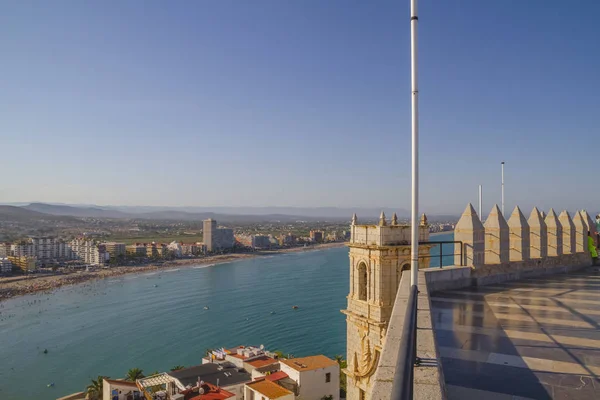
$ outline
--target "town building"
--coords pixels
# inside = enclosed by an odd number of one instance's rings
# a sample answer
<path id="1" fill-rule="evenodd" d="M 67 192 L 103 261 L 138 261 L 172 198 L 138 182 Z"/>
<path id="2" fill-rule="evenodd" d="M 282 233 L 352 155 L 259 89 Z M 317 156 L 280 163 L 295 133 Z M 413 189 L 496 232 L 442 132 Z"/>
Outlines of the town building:
<path id="1" fill-rule="evenodd" d="M 279 244 L 282 246 L 292 246 L 296 245 L 297 240 L 296 236 L 290 233 L 286 234 L 288 235 L 281 235 L 279 239 Z"/>
<path id="2" fill-rule="evenodd" d="M 305 400 L 319 400 L 325 397 L 332 396 L 332 400 L 339 400 L 339 382 L 340 368 L 337 362 L 323 355 L 316 355 L 307 357 L 280 360 L 280 370 L 283 372 L 298 385 L 298 391 L 297 396 Z"/>
<path id="3" fill-rule="evenodd" d="M 0 274 L 9 274 L 12 272 L 13 266 L 11 262 L 8 258 L 4 257 L 0 257 Z"/>
<path id="4" fill-rule="evenodd" d="M 179 242 L 175 241 L 172 241 L 167 247 L 168 251 L 176 257 L 179 258 L 183 255 L 183 251 L 182 246 Z"/>
<path id="5" fill-rule="evenodd" d="M 105 246 L 105 247 L 111 258 L 125 257 L 126 253 L 126 246 L 124 243 L 110 242 L 106 242 L 102 244 Z"/>
<path id="6" fill-rule="evenodd" d="M 20 272 L 26 273 L 33 272 L 37 270 L 37 257 L 29 256 L 12 256 L 7 258 L 13 266 L 13 271 L 16 269 L 22 271 Z"/>
<path id="7" fill-rule="evenodd" d="M 271 237 L 267 235 L 239 235 L 235 237 L 235 240 L 245 247 L 249 247 L 253 249 L 267 249 L 272 248 Z"/>
<path id="8" fill-rule="evenodd" d="M 127 400 L 142 399 L 143 395 L 137 386 L 135 382 L 126 381 L 122 380 L 115 380 L 104 378 L 102 387 L 103 389 L 102 400 Z"/>
<path id="9" fill-rule="evenodd" d="M 315 230 L 311 230 L 309 236 L 312 242 L 317 243 L 322 243 L 324 239 L 324 232 L 322 231 Z"/>
<path id="10" fill-rule="evenodd" d="M 147 257 L 158 258 L 162 258 L 168 255 L 168 247 L 166 244 L 162 243 L 157 243 L 153 242 L 149 244 L 146 244 L 146 255 Z"/>
<path id="11" fill-rule="evenodd" d="M 11 244 L 9 243 L 0 243 L 0 257 L 7 257 L 12 255 L 11 250 Z"/>
<path id="12" fill-rule="evenodd" d="M 222 363 L 207 363 L 176 371 L 167 372 L 168 375 L 177 380 L 177 384 L 186 387 L 196 385 L 199 376 L 203 382 L 220 387 L 234 394 L 240 399 L 244 399 L 244 385 L 252 381 L 251 374 L 245 370 L 229 362 Z"/>
<path id="13" fill-rule="evenodd" d="M 272 381 L 266 379 L 262 379 L 245 385 L 245 391 L 244 400 L 294 400 L 295 398 L 294 393 Z"/>
<path id="14" fill-rule="evenodd" d="M 29 240 L 23 240 L 18 242 L 11 245 L 11 256 L 18 257 L 33 257 L 35 254 L 34 250 L 33 245 Z"/>
<path id="15" fill-rule="evenodd" d="M 69 244 L 72 252 L 72 258 L 80 261 L 86 264 L 93 265 L 104 265 L 109 259 L 109 254 L 106 250 L 106 246 L 97 244 L 94 241 L 81 238 L 77 238 L 72 240 Z"/>
<path id="16" fill-rule="evenodd" d="M 146 256 L 147 252 L 146 246 L 147 245 L 139 243 L 138 243 L 126 246 L 126 254 L 133 256 L 139 257 L 143 257 Z"/>
<path id="17" fill-rule="evenodd" d="M 233 229 L 225 228 L 217 228 L 217 221 L 212 219 L 203 220 L 203 239 L 206 247 L 206 251 L 211 252 L 224 250 L 233 248 L 235 242 L 234 238 Z"/>
<path id="18" fill-rule="evenodd" d="M 186 255 L 186 256 L 199 254 L 200 252 L 199 246 L 195 243 L 181 243 L 182 253 L 182 255 Z"/>

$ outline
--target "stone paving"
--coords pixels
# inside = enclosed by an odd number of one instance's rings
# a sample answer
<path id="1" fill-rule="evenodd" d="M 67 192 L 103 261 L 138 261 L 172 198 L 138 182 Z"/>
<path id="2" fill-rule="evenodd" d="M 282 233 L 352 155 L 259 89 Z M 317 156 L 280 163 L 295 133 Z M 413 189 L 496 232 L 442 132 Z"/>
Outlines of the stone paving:
<path id="1" fill-rule="evenodd" d="M 464 399 L 506 400 L 511 399 L 600 399 L 600 274 L 597 268 L 589 268 L 581 272 L 530 279 L 489 286 L 438 292 L 431 295 L 432 317 L 436 340 L 442 359 L 443 371 L 449 400 Z"/>

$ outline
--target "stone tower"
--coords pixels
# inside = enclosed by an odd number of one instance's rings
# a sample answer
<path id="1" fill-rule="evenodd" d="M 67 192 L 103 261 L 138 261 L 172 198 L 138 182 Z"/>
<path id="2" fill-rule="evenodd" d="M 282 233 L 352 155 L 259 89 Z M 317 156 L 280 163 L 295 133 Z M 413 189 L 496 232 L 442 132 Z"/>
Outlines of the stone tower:
<path id="1" fill-rule="evenodd" d="M 392 223 L 388 224 L 382 212 L 377 225 L 359 225 L 356 216 L 352 217 L 351 236 L 349 244 L 350 284 L 347 309 L 341 311 L 346 315 L 347 329 L 347 368 L 343 371 L 347 376 L 347 400 L 363 400 L 370 391 L 373 374 L 375 373 L 390 317 L 403 270 L 410 269 L 410 247 L 411 229 L 409 225 L 398 225 L 397 217 L 392 219 Z M 429 266 L 429 246 L 423 244 L 419 249 L 421 266 Z M 427 226 L 419 226 L 419 241 L 428 241 L 429 235 Z"/>

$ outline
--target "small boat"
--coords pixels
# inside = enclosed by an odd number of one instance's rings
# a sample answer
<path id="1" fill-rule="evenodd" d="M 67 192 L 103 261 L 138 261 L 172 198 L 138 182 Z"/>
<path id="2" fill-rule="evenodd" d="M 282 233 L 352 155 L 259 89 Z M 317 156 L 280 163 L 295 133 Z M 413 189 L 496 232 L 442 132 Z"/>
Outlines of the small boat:
<path id="1" fill-rule="evenodd" d="M 205 310 L 209 310 L 209 307 L 208 306 L 204 306 L 203 309 Z"/>
<path id="2" fill-rule="evenodd" d="M 52 383 L 47 384 L 47 387 L 53 387 L 54 385 L 53 381 Z"/>
<path id="3" fill-rule="evenodd" d="M 275 314 L 275 311 L 271 311 L 270 314 Z"/>
<path id="4" fill-rule="evenodd" d="M 296 305 L 292 306 L 292 309 L 296 309 L 300 308 Z"/>

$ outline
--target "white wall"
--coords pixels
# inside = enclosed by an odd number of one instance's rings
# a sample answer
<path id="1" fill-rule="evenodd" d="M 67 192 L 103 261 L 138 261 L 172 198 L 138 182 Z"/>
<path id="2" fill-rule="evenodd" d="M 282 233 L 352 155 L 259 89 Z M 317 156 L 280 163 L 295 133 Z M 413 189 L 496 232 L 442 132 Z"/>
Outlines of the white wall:
<path id="1" fill-rule="evenodd" d="M 140 390 L 136 388 L 138 387 L 133 387 L 129 385 L 121 385 L 109 383 L 105 380 L 103 382 L 103 395 L 102 400 L 112 400 L 112 390 L 118 390 L 122 393 L 119 394 L 119 400 L 126 400 L 126 395 L 131 392 Z"/>
<path id="2" fill-rule="evenodd" d="M 254 390 L 247 386 L 245 388 L 245 395 L 244 400 L 271 400 L 260 393 Z M 278 397 L 277 400 L 295 400 L 294 394 L 290 393 L 289 395 L 285 395 L 281 397 Z M 253 397 L 252 395 L 253 392 Z"/>
<path id="3" fill-rule="evenodd" d="M 297 382 L 299 387 L 299 398 L 303 400 L 319 400 L 325 396 L 332 395 L 334 400 L 339 400 L 339 366 L 335 365 L 330 367 L 300 372 L 281 362 L 281 371 L 285 372 L 289 377 Z M 331 374 L 330 382 L 326 382 L 326 376 L 327 372 Z"/>

